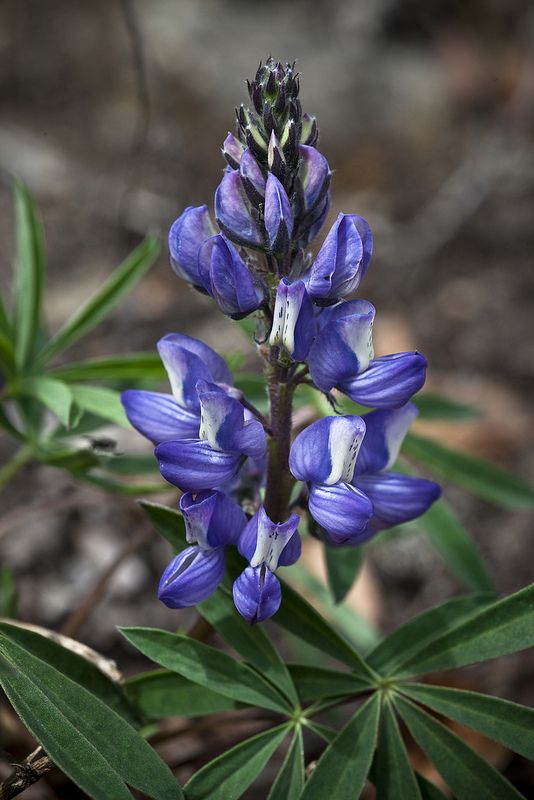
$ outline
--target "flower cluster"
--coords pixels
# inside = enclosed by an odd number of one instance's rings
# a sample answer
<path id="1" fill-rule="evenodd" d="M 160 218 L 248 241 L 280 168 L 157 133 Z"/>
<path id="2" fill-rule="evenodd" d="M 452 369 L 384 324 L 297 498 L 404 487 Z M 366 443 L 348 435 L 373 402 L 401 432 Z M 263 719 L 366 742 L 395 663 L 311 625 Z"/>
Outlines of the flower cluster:
<path id="1" fill-rule="evenodd" d="M 302 112 L 295 66 L 268 59 L 248 85 L 252 109 L 242 106 L 237 113 L 237 136 L 229 133 L 221 148 L 227 164 L 214 198 L 215 225 L 206 206 L 187 208 L 170 228 L 169 241 L 171 265 L 178 276 L 214 299 L 222 313 L 236 320 L 255 312 L 257 349 L 263 359 L 271 411 L 267 420 L 232 385 L 233 379 L 223 359 L 203 342 L 181 334 L 167 334 L 157 346 L 168 375 L 173 394 L 131 390 L 122 395 L 129 422 L 153 442 L 163 478 L 183 491 L 180 501 L 189 546 L 172 560 L 161 578 L 159 598 L 175 609 L 196 604 L 210 595 L 224 578 L 226 546 L 236 546 L 248 565 L 232 585 L 236 609 L 251 623 L 273 616 L 281 603 L 281 589 L 275 570 L 294 563 L 300 556 L 299 515 L 291 512 L 290 498 L 313 518 L 312 532 L 330 546 L 359 545 L 382 529 L 420 516 L 441 493 L 437 483 L 391 471 L 406 432 L 417 411 L 410 398 L 425 384 L 426 359 L 416 351 L 374 357 L 372 332 L 376 309 L 366 300 L 346 299 L 357 290 L 369 267 L 374 243 L 368 222 L 356 215 L 339 213 L 313 260 L 306 249 L 321 229 L 330 208 L 330 167 L 317 148 L 318 133 L 315 118 Z M 291 406 L 292 394 L 301 381 L 312 385 L 335 403 L 336 391 L 373 410 L 363 416 L 332 416 L 317 420 L 292 439 Z M 294 491 L 296 481 L 302 481 L 302 492 Z M 249 520 L 243 508 L 255 511 Z"/>

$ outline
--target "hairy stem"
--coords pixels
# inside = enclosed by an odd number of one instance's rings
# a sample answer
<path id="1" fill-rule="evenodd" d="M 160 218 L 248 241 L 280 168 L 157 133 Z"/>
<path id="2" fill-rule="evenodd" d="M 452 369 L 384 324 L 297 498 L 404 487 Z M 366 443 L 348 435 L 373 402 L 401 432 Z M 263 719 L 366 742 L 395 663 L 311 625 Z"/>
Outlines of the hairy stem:
<path id="1" fill-rule="evenodd" d="M 270 432 L 268 447 L 267 479 L 264 505 L 267 513 L 273 522 L 283 522 L 287 520 L 289 513 L 289 501 L 294 480 L 290 472 L 288 463 L 291 440 L 291 431 L 292 403 L 294 386 L 288 381 L 288 368 L 279 365 L 278 360 L 279 351 L 278 347 L 272 347 L 270 353 L 269 363 L 266 368 L 266 372 L 270 410 Z"/>

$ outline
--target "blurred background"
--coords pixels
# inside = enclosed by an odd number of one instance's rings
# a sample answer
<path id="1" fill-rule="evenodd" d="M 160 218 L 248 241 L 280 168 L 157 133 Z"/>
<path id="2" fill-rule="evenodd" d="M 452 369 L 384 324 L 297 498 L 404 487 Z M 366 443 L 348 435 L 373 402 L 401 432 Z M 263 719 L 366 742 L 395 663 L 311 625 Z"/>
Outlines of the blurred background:
<path id="1" fill-rule="evenodd" d="M 326 0 L 256 3 L 239 0 L 92 0 L 2 0 L 0 7 L 0 190 L 1 282 L 7 286 L 13 254 L 12 175 L 25 181 L 40 207 L 45 227 L 48 263 L 47 320 L 54 330 L 104 279 L 146 232 L 165 233 L 186 205 L 211 204 L 224 164 L 219 150 L 228 130 L 234 131 L 234 108 L 246 100 L 245 77 L 252 77 L 261 57 L 298 61 L 303 109 L 318 116 L 321 148 L 334 171 L 331 222 L 339 211 L 364 215 L 375 233 L 375 256 L 361 293 L 377 306 L 376 347 L 378 354 L 417 348 L 430 360 L 428 387 L 484 411 L 474 423 L 425 424 L 425 431 L 447 445 L 488 458 L 534 481 L 534 338 L 532 325 L 534 285 L 534 15 L 529 0 Z M 0 524 L 0 561 L 15 570 L 23 619 L 56 628 L 76 607 L 135 532 L 140 520 L 133 498 L 116 499 L 72 485 L 58 470 L 29 466 L 2 496 L 2 514 L 11 515 L 9 526 Z M 238 328 L 172 274 L 164 251 L 158 262 L 111 318 L 69 356 L 75 358 L 152 349 L 160 336 L 175 329 L 202 338 L 220 350 L 248 354 L 248 368 L 256 368 L 255 355 Z M 451 596 L 460 587 L 422 537 L 408 534 L 372 551 L 352 600 L 369 624 L 388 630 L 426 606 Z M 177 618 L 154 599 L 155 582 L 169 555 L 164 543 L 153 539 L 123 561 L 96 613 L 79 628 L 82 640 L 125 661 L 115 624 L 174 625 Z M 532 515 L 497 508 L 455 489 L 446 491 L 488 561 L 500 592 L 514 591 L 532 580 Z M 486 689 L 528 703 L 534 699 L 524 656 L 508 659 L 485 676 Z M 143 447 L 135 432 L 120 434 L 119 449 L 129 452 Z M 14 527 L 12 514 L 28 503 L 42 509 Z M 9 444 L 1 443 L 0 457 L 9 456 Z"/>

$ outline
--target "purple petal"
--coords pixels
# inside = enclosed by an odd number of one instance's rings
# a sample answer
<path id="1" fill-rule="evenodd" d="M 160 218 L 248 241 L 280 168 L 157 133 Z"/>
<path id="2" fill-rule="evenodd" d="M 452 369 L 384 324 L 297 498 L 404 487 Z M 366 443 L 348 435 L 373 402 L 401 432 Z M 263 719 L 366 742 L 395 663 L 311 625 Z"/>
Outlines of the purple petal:
<path id="1" fill-rule="evenodd" d="M 331 193 L 328 189 L 325 200 L 321 203 L 305 217 L 300 227 L 304 231 L 299 240 L 300 245 L 304 248 L 308 246 L 311 241 L 318 235 L 324 223 L 330 209 L 331 201 Z"/>
<path id="2" fill-rule="evenodd" d="M 133 427 L 155 444 L 171 439 L 197 438 L 200 422 L 199 415 L 183 409 L 177 403 L 173 396 L 165 394 L 140 390 L 127 390 L 121 394 L 121 400 L 127 416 Z"/>
<path id="3" fill-rule="evenodd" d="M 296 479 L 308 482 L 332 485 L 342 481 L 351 482 L 359 449 L 365 433 L 365 423 L 360 417 L 352 415 L 347 416 L 325 417 L 313 423 L 298 435 L 292 445 L 289 458 L 290 470 Z"/>
<path id="4" fill-rule="evenodd" d="M 241 158 L 244 151 L 245 147 L 237 138 L 235 135 L 229 132 L 223 144 L 222 151 L 225 158 L 232 169 L 238 169 Z"/>
<path id="5" fill-rule="evenodd" d="M 266 229 L 271 250 L 277 254 L 283 254 L 287 251 L 293 228 L 293 217 L 290 203 L 284 188 L 274 174 L 268 173 L 266 186 L 264 216 Z"/>
<path id="6" fill-rule="evenodd" d="M 328 234 L 311 268 L 307 281 L 308 291 L 315 302 L 328 304 L 346 296 L 356 289 L 360 282 L 362 275 L 362 262 L 364 251 L 362 239 L 351 216 L 340 213 Z"/>
<path id="7" fill-rule="evenodd" d="M 273 616 L 279 608 L 281 603 L 281 589 L 279 581 L 274 574 L 264 567 L 253 568 L 248 566 L 233 584 L 233 596 L 235 605 L 239 613 L 251 624 L 263 621 Z"/>
<path id="8" fill-rule="evenodd" d="M 418 477 L 408 476 L 393 472 L 388 472 L 374 475 L 362 475 L 357 477 L 356 486 L 369 497 L 374 507 L 374 513 L 370 523 L 373 530 L 377 531 L 412 520 L 422 515 L 441 494 L 441 487 L 435 482 Z"/>
<path id="9" fill-rule="evenodd" d="M 307 356 L 315 335 L 315 321 L 313 304 L 307 293 L 304 283 L 300 280 L 290 284 L 286 278 L 282 278 L 277 289 L 273 321 L 269 342 L 273 346 L 277 345 L 283 347 L 295 361 L 303 361 Z"/>
<path id="10" fill-rule="evenodd" d="M 351 380 L 347 379 L 339 382 L 339 388 L 353 400 L 365 406 L 380 408 L 395 408 L 404 405 L 425 383 L 427 362 L 423 355 L 417 352 L 406 352 L 381 357 L 371 361 L 367 370 Z"/>
<path id="11" fill-rule="evenodd" d="M 299 515 L 293 514 L 285 523 L 275 523 L 268 517 L 262 505 L 259 510 L 249 522 L 240 537 L 238 544 L 239 551 L 250 563 L 251 567 L 257 567 L 264 563 L 272 571 L 276 570 L 278 566 L 288 566 L 296 562 L 300 556 L 301 548 L 301 541 L 297 530 L 300 520 Z"/>
<path id="12" fill-rule="evenodd" d="M 156 447 L 155 454 L 158 460 L 161 473 L 165 480 L 184 491 L 197 491 L 220 487 L 235 476 L 245 458 L 237 453 L 227 453 L 213 450 L 206 441 L 190 440 L 163 442 Z"/>
<path id="13" fill-rule="evenodd" d="M 247 517 L 239 505 L 227 495 L 219 491 L 209 490 L 195 493 L 189 492 L 184 493 L 180 499 L 180 509 L 184 518 L 186 529 L 186 537 L 189 544 L 197 543 L 204 549 L 215 548 L 223 545 L 236 544 L 242 531 L 247 523 Z"/>
<path id="14" fill-rule="evenodd" d="M 247 148 L 242 155 L 239 168 L 244 190 L 252 203 L 257 205 L 263 202 L 265 196 L 266 180 L 256 160 L 250 150 Z"/>
<path id="15" fill-rule="evenodd" d="M 212 294 L 224 314 L 235 317 L 243 317 L 260 307 L 265 299 L 265 292 L 263 288 L 255 278 L 233 245 L 220 234 L 206 241 L 199 252 L 199 271 L 204 280 L 209 282 Z"/>
<path id="16" fill-rule="evenodd" d="M 198 254 L 200 247 L 205 240 L 215 234 L 216 230 L 210 218 L 207 205 L 197 207 L 188 207 L 173 224 L 169 233 L 169 248 L 172 266 L 177 275 L 199 287 L 207 290 L 200 277 L 198 270 Z"/>
<path id="17" fill-rule="evenodd" d="M 356 467 L 356 473 L 372 474 L 392 467 L 397 459 L 402 443 L 412 421 L 416 418 L 418 411 L 415 405 L 410 402 L 398 409 L 381 409 L 365 414 L 363 418 L 366 425 L 366 432 L 360 451 Z"/>
<path id="18" fill-rule="evenodd" d="M 224 174 L 215 194 L 215 216 L 221 228 L 230 239 L 238 244 L 259 248 L 263 245 L 263 236 L 257 223 L 254 219 L 243 188 L 241 179 L 238 171 L 229 171 Z"/>
<path id="19" fill-rule="evenodd" d="M 167 606 L 171 608 L 182 608 L 194 605 L 203 601 L 214 592 L 223 578 L 225 566 L 224 552 L 222 548 L 213 550 L 203 550 L 197 546 L 187 548 L 176 556 L 167 567 L 162 576 L 158 590 L 158 598 Z"/>
<path id="20" fill-rule="evenodd" d="M 327 160 L 318 150 L 313 147 L 301 145 L 299 149 L 300 153 L 299 172 L 299 177 L 302 185 L 304 212 L 308 213 L 324 200 L 329 186 L 331 174 Z"/>
<path id="21" fill-rule="evenodd" d="M 373 356 L 372 333 L 375 311 L 371 303 L 362 300 L 341 303 L 332 309 L 331 313 L 326 315 L 327 323 L 323 324 L 311 348 L 308 360 L 311 376 L 316 386 L 325 392 L 329 392 L 332 388 L 352 379 L 367 369 Z"/>
<path id="22" fill-rule="evenodd" d="M 328 541 L 335 545 L 348 544 L 357 544 L 371 537 L 373 532 L 369 530 L 369 522 L 373 513 L 373 506 L 371 500 L 361 491 L 348 483 L 339 483 L 333 486 L 315 485 L 311 487 L 309 498 L 309 510 L 314 519 L 326 532 Z"/>
<path id="23" fill-rule="evenodd" d="M 361 280 L 365 277 L 372 256 L 373 248 L 373 237 L 371 229 L 369 225 L 365 219 L 357 215 L 350 215 L 351 219 L 354 223 L 362 240 L 363 248 L 363 253 L 361 263 L 361 271 L 362 269 Z"/>

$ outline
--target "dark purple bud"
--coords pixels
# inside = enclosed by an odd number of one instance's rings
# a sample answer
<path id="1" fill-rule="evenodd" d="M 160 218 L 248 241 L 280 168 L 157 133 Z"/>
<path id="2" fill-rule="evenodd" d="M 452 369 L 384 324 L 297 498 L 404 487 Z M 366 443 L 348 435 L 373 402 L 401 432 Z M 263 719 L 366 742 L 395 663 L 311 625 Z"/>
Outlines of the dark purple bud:
<path id="1" fill-rule="evenodd" d="M 223 313 L 237 319 L 242 318 L 258 308 L 265 302 L 265 290 L 249 269 L 233 245 L 220 234 L 206 241 L 201 249 L 199 257 L 199 269 L 204 281 L 209 281 L 211 293 Z"/>
<path id="2" fill-rule="evenodd" d="M 158 590 L 158 598 L 166 605 L 171 608 L 182 608 L 191 606 L 201 602 L 211 595 L 216 589 L 223 578 L 225 565 L 224 552 L 223 548 L 204 550 L 197 546 L 186 549 L 173 558 L 162 575 Z"/>
<path id="3" fill-rule="evenodd" d="M 293 228 L 293 217 L 290 202 L 281 182 L 270 172 L 267 177 L 264 214 L 265 220 L 265 225 L 271 250 L 275 255 L 282 256 L 286 254 L 289 246 Z"/>
<path id="4" fill-rule="evenodd" d="M 250 202 L 257 207 L 264 202 L 266 180 L 258 164 L 251 151 L 247 147 L 242 156 L 240 166 L 240 174 L 244 189 Z"/>
<path id="5" fill-rule="evenodd" d="M 263 124 L 267 135 L 270 135 L 274 128 L 275 124 L 272 106 L 269 102 L 265 102 L 262 115 Z"/>
<path id="6" fill-rule="evenodd" d="M 364 248 L 362 239 L 352 216 L 340 213 L 336 221 L 330 230 L 312 266 L 308 277 L 306 281 L 309 293 L 314 301 L 321 305 L 329 305 L 353 292 L 359 285 L 364 271 L 362 265 L 364 253 Z"/>
<path id="7" fill-rule="evenodd" d="M 229 132 L 223 144 L 222 151 L 225 158 L 229 165 L 233 169 L 238 169 L 242 155 L 245 149 L 244 145 L 231 133 Z"/>
<path id="8" fill-rule="evenodd" d="M 314 146 L 318 137 L 316 118 L 306 113 L 302 117 L 302 126 L 300 140 L 302 145 Z"/>
<path id="9" fill-rule="evenodd" d="M 220 227 L 231 240 L 238 244 L 258 248 L 263 246 L 263 236 L 258 224 L 252 214 L 248 203 L 239 172 L 231 171 L 224 174 L 215 194 L 215 216 Z"/>
<path id="10" fill-rule="evenodd" d="M 227 495 L 222 492 L 214 490 L 206 490 L 194 494 L 190 492 L 184 493 L 180 499 L 180 509 L 184 518 L 186 529 L 186 539 L 189 544 L 199 544 L 204 550 L 231 544 L 236 544 L 241 533 L 247 524 L 247 517 L 237 503 Z"/>
<path id="11" fill-rule="evenodd" d="M 327 161 L 321 153 L 313 147 L 301 145 L 299 149 L 300 153 L 299 170 L 298 174 L 300 179 L 303 193 L 303 203 L 304 213 L 308 214 L 317 206 L 323 203 L 328 191 L 330 182 L 331 172 Z"/>
<path id="12" fill-rule="evenodd" d="M 280 607 L 281 599 L 281 588 L 278 579 L 266 566 L 254 568 L 248 566 L 233 584 L 233 596 L 235 605 L 239 613 L 251 624 L 261 622 L 273 616 Z"/>
<path id="13" fill-rule="evenodd" d="M 270 137 L 268 149 L 268 164 L 270 172 L 273 173 L 283 184 L 286 172 L 286 166 L 284 154 L 280 144 L 273 130 Z"/>
<path id="14" fill-rule="evenodd" d="M 216 229 L 212 222 L 206 205 L 198 207 L 188 207 L 172 225 L 169 234 L 169 249 L 172 268 L 179 277 L 183 278 L 202 290 L 208 290 L 200 278 L 198 266 L 198 256 L 200 247 L 205 241 L 216 233 Z"/>

